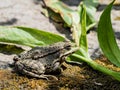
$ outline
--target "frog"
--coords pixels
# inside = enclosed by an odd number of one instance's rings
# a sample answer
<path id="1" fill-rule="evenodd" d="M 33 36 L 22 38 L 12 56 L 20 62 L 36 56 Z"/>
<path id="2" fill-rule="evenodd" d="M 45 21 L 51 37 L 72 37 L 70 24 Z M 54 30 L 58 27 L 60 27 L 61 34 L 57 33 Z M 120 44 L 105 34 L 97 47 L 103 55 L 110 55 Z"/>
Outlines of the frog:
<path id="1" fill-rule="evenodd" d="M 23 52 L 18 55 L 14 56 L 13 61 L 14 59 L 14 65 L 15 69 L 14 70 L 24 75 L 30 76 L 33 77 L 45 79 L 49 80 L 49 78 L 55 78 L 53 79 L 58 80 L 58 78 L 54 75 L 51 73 L 57 72 L 61 73 L 62 69 L 63 62 L 65 62 L 67 56 L 71 55 L 73 53 L 78 50 L 78 48 L 72 49 L 72 48 L 74 45 L 69 41 L 61 41 L 63 42 L 58 42 L 50 45 L 44 46 L 39 46 L 35 47 L 30 50 Z"/>

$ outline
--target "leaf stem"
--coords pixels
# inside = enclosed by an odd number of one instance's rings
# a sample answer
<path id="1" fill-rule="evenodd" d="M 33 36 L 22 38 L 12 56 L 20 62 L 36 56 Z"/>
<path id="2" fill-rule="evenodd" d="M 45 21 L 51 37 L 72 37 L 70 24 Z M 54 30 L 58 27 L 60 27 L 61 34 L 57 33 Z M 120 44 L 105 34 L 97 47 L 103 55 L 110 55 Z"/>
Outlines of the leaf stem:
<path id="1" fill-rule="evenodd" d="M 72 54 L 72 55 L 85 62 L 89 65 L 94 69 L 102 72 L 105 74 L 107 74 L 111 76 L 115 79 L 119 81 L 120 81 L 120 72 L 117 72 L 109 69 L 97 63 L 91 59 L 89 58 L 85 58 L 77 54 Z"/>

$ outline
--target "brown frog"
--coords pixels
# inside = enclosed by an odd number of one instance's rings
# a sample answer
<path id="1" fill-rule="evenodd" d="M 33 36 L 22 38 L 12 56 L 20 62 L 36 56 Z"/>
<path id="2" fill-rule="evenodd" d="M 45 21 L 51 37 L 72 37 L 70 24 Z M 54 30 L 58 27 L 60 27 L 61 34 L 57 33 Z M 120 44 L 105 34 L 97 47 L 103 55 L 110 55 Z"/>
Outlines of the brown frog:
<path id="1" fill-rule="evenodd" d="M 44 78 L 48 80 L 49 76 L 50 77 L 57 79 L 54 75 L 51 74 L 58 71 L 61 71 L 61 66 L 62 64 L 65 60 L 66 56 L 70 55 L 71 54 L 77 50 L 77 49 L 72 50 L 71 47 L 72 44 L 70 42 L 66 41 L 64 42 L 59 42 L 48 46 L 42 47 L 36 47 L 26 52 L 24 52 L 13 58 L 15 67 L 15 70 L 23 74 L 28 75 L 34 77 L 40 78 Z"/>

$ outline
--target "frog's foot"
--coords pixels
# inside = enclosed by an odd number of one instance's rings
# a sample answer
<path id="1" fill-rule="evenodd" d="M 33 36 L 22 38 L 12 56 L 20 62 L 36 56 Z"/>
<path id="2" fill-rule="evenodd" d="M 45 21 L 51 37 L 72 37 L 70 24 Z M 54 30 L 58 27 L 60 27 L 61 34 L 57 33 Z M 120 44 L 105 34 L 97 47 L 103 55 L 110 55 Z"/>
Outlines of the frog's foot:
<path id="1" fill-rule="evenodd" d="M 56 76 L 52 75 L 46 75 L 42 74 L 40 75 L 30 72 L 29 72 L 25 70 L 22 71 L 24 71 L 24 75 L 25 73 L 26 75 L 38 78 L 45 79 L 49 81 L 52 80 L 58 80 L 58 78 Z M 52 78 L 52 79 L 51 80 L 51 78 Z"/>
<path id="2" fill-rule="evenodd" d="M 37 78 L 44 77 L 45 77 L 45 79 L 49 81 L 52 80 L 58 80 L 58 78 L 56 76 L 52 75 L 39 75 L 41 76 Z"/>

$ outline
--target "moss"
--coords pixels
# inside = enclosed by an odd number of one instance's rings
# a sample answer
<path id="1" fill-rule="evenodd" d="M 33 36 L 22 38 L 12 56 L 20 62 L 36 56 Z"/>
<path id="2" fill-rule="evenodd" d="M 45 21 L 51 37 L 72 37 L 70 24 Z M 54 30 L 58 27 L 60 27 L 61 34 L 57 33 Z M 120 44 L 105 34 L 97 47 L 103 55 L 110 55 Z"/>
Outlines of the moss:
<path id="1" fill-rule="evenodd" d="M 8 90 L 13 90 L 14 89 L 15 90 L 28 89 L 26 90 L 31 89 L 29 90 L 40 88 L 48 88 L 45 86 L 47 86 L 44 80 L 38 80 L 34 78 L 31 79 L 23 76 L 20 76 L 11 72 L 12 71 L 4 70 L 0 70 L 0 85 L 1 89 Z"/>
<path id="2" fill-rule="evenodd" d="M 96 61 L 96 62 L 104 66 L 105 67 L 106 67 L 112 70 L 120 72 L 120 68 L 118 67 L 117 67 L 110 62 L 106 57 L 102 56 L 98 59 L 94 61 Z"/>

